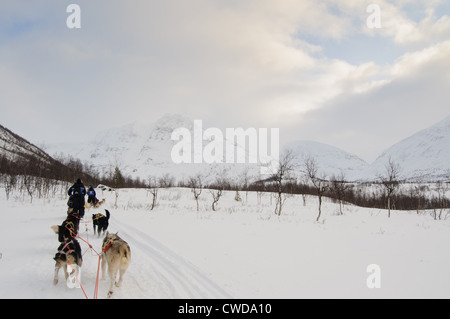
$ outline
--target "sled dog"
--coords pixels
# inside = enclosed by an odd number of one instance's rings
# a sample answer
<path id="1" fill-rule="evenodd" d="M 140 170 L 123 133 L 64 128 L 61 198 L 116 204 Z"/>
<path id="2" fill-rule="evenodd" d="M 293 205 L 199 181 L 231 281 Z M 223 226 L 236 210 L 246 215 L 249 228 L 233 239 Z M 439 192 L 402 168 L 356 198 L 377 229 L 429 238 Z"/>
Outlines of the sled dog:
<path id="1" fill-rule="evenodd" d="M 79 269 L 75 266 L 82 267 L 82 255 L 81 248 L 77 240 L 73 238 L 64 242 L 58 247 L 58 251 L 53 259 L 56 261 L 55 267 L 55 271 L 53 283 L 55 286 L 58 282 L 58 275 L 60 268 L 63 268 L 65 276 L 66 282 L 69 275 L 67 271 L 67 265 L 69 264 L 75 272 L 75 274 L 79 279 Z"/>
<path id="2" fill-rule="evenodd" d="M 85 204 L 85 208 L 88 209 L 94 207 L 94 208 L 98 208 L 103 204 L 105 203 L 106 199 L 104 198 L 100 201 L 97 200 L 95 204 L 93 204 L 90 202 L 86 202 Z"/>
<path id="3" fill-rule="evenodd" d="M 95 235 L 97 231 L 97 235 L 100 236 L 102 232 L 105 233 L 108 227 L 109 223 L 110 213 L 109 211 L 105 209 L 106 215 L 106 216 L 100 213 L 92 215 L 94 233 Z"/>
<path id="4" fill-rule="evenodd" d="M 111 282 L 107 297 L 110 298 L 113 293 L 114 286 L 120 287 L 123 280 L 123 277 L 129 265 L 131 257 L 131 253 L 129 245 L 122 239 L 116 234 L 110 234 L 108 231 L 103 241 L 102 250 L 102 279 L 105 279 L 105 275 L 106 263 L 108 266 L 108 272 Z M 120 271 L 120 278 L 116 283 L 117 272 Z"/>
<path id="5" fill-rule="evenodd" d="M 72 238 L 77 236 L 78 232 L 80 219 L 78 215 L 76 213 L 72 213 L 68 215 L 68 217 L 63 222 L 60 226 L 56 225 L 51 226 L 51 228 L 57 235 L 58 233 L 58 241 L 60 242 L 64 242 Z"/>

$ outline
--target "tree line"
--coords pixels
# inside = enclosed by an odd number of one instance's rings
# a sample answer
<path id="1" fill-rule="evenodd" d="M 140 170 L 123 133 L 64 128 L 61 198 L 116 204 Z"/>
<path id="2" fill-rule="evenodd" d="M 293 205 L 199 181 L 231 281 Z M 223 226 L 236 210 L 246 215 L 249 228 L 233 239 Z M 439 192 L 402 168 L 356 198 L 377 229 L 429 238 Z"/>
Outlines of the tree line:
<path id="1" fill-rule="evenodd" d="M 211 207 L 214 211 L 223 191 L 236 191 L 236 200 L 242 200 L 241 194 L 248 196 L 248 192 L 256 192 L 259 196 L 263 193 L 271 193 L 275 200 L 274 214 L 280 215 L 288 195 L 301 195 L 305 204 L 308 195 L 318 196 L 318 221 L 321 215 L 322 198 L 327 197 L 338 203 L 340 214 L 344 204 L 351 204 L 362 207 L 386 209 L 389 217 L 391 209 L 402 210 L 433 210 L 436 219 L 443 218 L 443 212 L 450 207 L 450 200 L 445 196 L 450 187 L 446 182 L 434 183 L 432 191 L 430 185 L 422 183 L 406 184 L 401 181 L 399 175 L 400 168 L 390 159 L 386 166 L 386 172 L 373 183 L 351 183 L 345 180 L 344 174 L 328 177 L 322 174 L 315 159 L 311 157 L 305 158 L 300 170 L 304 173 L 300 176 L 294 174 L 296 159 L 292 152 L 288 151 L 281 156 L 277 170 L 268 179 L 260 180 L 245 173 L 239 182 L 232 182 L 224 176 L 218 178 L 213 182 L 206 183 L 200 174 L 178 182 L 175 177 L 167 173 L 159 177 L 135 178 L 124 176 L 118 166 L 111 166 L 107 172 L 101 175 L 92 164 L 83 164 L 78 158 L 58 156 L 54 159 L 40 159 L 27 154 L 16 154 L 12 159 L 0 154 L 0 171 L 2 184 L 8 197 L 13 189 L 19 189 L 21 193 L 40 197 L 55 193 L 57 181 L 72 183 L 79 177 L 84 183 L 94 185 L 103 184 L 115 188 L 145 188 L 153 195 L 152 210 L 156 205 L 158 188 L 179 187 L 190 188 L 197 203 L 203 189 L 211 194 L 212 203 Z"/>

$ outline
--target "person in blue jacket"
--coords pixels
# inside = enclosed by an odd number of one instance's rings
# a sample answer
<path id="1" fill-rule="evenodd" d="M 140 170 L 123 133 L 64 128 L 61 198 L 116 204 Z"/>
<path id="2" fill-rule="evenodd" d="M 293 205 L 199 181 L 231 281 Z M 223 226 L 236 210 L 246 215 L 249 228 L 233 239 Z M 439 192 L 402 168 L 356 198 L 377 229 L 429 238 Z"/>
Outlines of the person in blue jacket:
<path id="1" fill-rule="evenodd" d="M 69 199 L 69 205 L 72 209 L 72 212 L 77 213 L 81 219 L 84 217 L 84 211 L 85 199 L 86 191 L 85 187 L 80 178 L 78 178 L 75 184 L 70 187 L 68 191 Z"/>
<path id="2" fill-rule="evenodd" d="M 87 193 L 88 197 L 87 202 L 90 203 L 95 207 L 95 206 L 98 201 L 98 199 L 96 197 L 96 193 L 92 185 L 89 185 L 89 188 Z"/>

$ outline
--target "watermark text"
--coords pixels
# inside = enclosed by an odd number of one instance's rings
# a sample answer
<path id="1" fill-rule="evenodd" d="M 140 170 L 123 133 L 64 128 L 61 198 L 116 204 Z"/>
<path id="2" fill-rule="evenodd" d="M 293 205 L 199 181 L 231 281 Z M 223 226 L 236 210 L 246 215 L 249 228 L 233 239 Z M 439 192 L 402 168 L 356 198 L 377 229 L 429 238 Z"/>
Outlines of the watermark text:
<path id="1" fill-rule="evenodd" d="M 75 4 L 69 4 L 71 5 L 67 6 L 66 12 L 71 14 L 67 17 L 66 22 L 66 24 L 69 29 L 80 29 L 81 27 L 81 9 L 79 5 Z"/>
<path id="2" fill-rule="evenodd" d="M 203 124 L 201 120 L 194 120 L 193 132 L 186 128 L 178 128 L 173 131 L 170 139 L 177 142 L 171 150 L 171 157 L 173 162 L 177 164 L 186 163 L 203 164 L 218 164 L 222 163 L 233 164 L 259 164 L 261 167 L 261 174 L 270 174 L 275 171 L 279 160 L 279 128 L 273 128 L 269 129 L 265 128 L 256 129 L 252 128 L 245 129 L 241 128 L 226 128 L 225 135 L 222 130 L 215 128 L 208 128 L 203 131 Z"/>

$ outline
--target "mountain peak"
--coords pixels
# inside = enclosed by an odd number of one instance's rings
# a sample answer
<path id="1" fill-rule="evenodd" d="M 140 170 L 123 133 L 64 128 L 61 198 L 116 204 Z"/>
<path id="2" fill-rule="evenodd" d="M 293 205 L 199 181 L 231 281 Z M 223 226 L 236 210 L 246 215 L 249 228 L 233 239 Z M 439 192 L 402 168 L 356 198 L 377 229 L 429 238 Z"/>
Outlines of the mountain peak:
<path id="1" fill-rule="evenodd" d="M 153 122 L 141 121 L 110 129 L 98 134 L 95 140 L 76 147 L 71 147 L 67 153 L 83 160 L 89 161 L 96 166 L 107 171 L 111 165 L 119 165 L 124 174 L 145 178 L 162 174 L 168 172 L 178 177 L 193 174 L 194 170 L 213 173 L 223 168 L 210 166 L 206 169 L 197 165 L 189 165 L 183 166 L 174 164 L 171 158 L 171 151 L 175 142 L 171 140 L 171 133 L 178 128 L 184 128 L 193 131 L 194 121 L 184 116 L 176 114 L 166 114 Z M 301 171 L 305 156 L 309 155 L 315 158 L 321 172 L 329 177 L 343 172 L 347 180 L 372 180 L 384 171 L 389 156 L 400 166 L 404 177 L 408 179 L 417 179 L 430 180 L 446 178 L 450 178 L 450 115 L 446 118 L 432 126 L 413 135 L 389 148 L 371 165 L 354 155 L 332 146 L 318 142 L 301 140 L 286 145 L 287 150 L 292 148 L 297 158 L 296 163 Z M 230 174 L 237 170 L 237 166 L 227 167 Z"/>
<path id="2" fill-rule="evenodd" d="M 321 174 L 322 173 L 329 177 L 338 176 L 343 173 L 347 179 L 352 180 L 359 179 L 363 172 L 367 169 L 368 165 L 365 161 L 358 157 L 345 151 L 330 145 L 318 142 L 307 140 L 300 140 L 289 143 L 286 147 L 286 149 L 292 149 L 300 166 L 302 166 L 306 157 L 313 157 L 316 161 Z"/>
<path id="3" fill-rule="evenodd" d="M 154 127 L 149 137 L 154 140 L 160 140 L 167 141 L 171 139 L 171 135 L 174 130 L 178 128 L 186 128 L 191 131 L 193 127 L 193 122 L 189 118 L 176 114 L 166 114 L 160 118 L 154 123 Z"/>
<path id="4" fill-rule="evenodd" d="M 429 180 L 446 178 L 450 178 L 449 157 L 450 159 L 450 116 L 447 116 L 445 119 L 427 128 L 412 135 L 387 149 L 372 165 L 374 172 L 381 173 L 389 158 L 392 158 L 400 167 L 405 178 L 410 179 L 424 179 Z"/>

